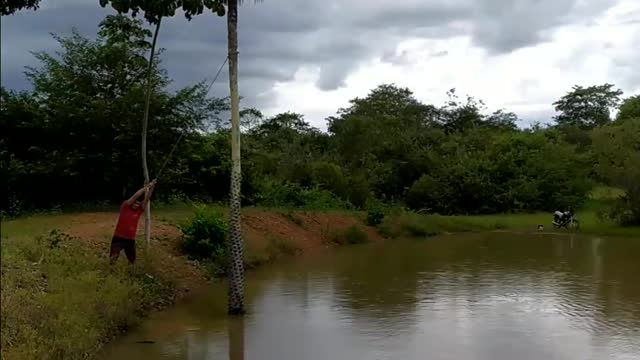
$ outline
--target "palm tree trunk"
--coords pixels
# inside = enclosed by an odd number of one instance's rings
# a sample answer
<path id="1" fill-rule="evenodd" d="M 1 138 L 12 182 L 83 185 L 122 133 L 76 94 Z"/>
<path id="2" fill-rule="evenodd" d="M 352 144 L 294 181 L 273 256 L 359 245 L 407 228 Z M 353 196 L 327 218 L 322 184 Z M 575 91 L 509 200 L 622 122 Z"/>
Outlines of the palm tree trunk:
<path id="1" fill-rule="evenodd" d="M 231 130 L 232 164 L 230 194 L 230 211 L 229 256 L 229 289 L 228 310 L 229 314 L 240 315 L 244 313 L 244 277 L 243 254 L 243 242 L 241 230 L 241 156 L 238 79 L 237 23 L 238 19 L 238 0 L 229 0 L 227 14 L 228 36 L 229 76 L 231 103 Z"/>
<path id="2" fill-rule="evenodd" d="M 146 184 L 150 181 L 147 159 L 147 140 L 148 124 L 150 103 L 151 93 L 153 88 L 152 83 L 153 66 L 154 62 L 155 50 L 156 45 L 161 23 L 161 17 L 157 22 L 152 42 L 151 50 L 147 72 L 145 102 L 143 119 L 141 149 L 143 173 Z M 146 203 L 145 214 L 145 245 L 149 246 L 150 242 L 151 224 L 150 201 Z"/>

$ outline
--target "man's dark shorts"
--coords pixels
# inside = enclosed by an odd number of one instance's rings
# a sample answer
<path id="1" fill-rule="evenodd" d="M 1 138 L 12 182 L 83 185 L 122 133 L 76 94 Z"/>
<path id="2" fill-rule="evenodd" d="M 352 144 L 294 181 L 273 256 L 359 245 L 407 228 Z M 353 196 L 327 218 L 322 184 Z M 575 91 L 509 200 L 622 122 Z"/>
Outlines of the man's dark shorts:
<path id="1" fill-rule="evenodd" d="M 130 264 L 134 264 L 136 257 L 136 251 L 135 240 L 122 238 L 115 235 L 112 239 L 110 251 L 110 261 L 113 265 L 118 258 L 121 251 L 124 250 L 126 256 Z"/>

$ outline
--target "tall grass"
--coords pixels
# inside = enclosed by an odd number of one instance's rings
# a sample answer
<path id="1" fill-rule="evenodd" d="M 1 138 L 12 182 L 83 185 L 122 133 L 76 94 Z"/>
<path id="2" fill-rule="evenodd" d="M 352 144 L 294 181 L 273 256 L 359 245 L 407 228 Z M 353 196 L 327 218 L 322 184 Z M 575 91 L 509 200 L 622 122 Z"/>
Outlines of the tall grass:
<path id="1" fill-rule="evenodd" d="M 66 236 L 60 232 L 52 232 L 44 236 L 4 238 L 2 242 L 2 325 L 2 358 L 15 360 L 28 359 L 84 359 L 96 353 L 104 343 L 120 332 L 137 323 L 145 313 L 155 305 L 170 301 L 171 284 L 164 283 L 152 276 L 147 275 L 147 265 L 143 260 L 133 270 L 123 266 L 109 267 L 107 257 L 99 255 L 78 240 Z"/>

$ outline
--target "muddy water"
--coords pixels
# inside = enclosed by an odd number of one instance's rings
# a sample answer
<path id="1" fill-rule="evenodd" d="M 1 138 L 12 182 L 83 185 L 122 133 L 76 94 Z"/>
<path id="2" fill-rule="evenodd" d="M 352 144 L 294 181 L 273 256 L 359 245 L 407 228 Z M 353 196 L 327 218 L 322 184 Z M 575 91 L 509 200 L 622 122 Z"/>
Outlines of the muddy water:
<path id="1" fill-rule="evenodd" d="M 300 259 L 251 274 L 247 286 L 247 305 L 249 313 L 243 320 L 230 319 L 225 316 L 225 291 L 222 285 L 209 293 L 155 316 L 130 335 L 111 344 L 106 350 L 104 359 L 265 359 L 269 360 L 308 359 L 457 359 L 491 360 L 640 359 L 640 239 L 613 239 L 560 236 L 488 234 L 484 235 L 451 236 L 415 241 L 394 241 L 383 244 L 348 247 L 333 254 Z"/>

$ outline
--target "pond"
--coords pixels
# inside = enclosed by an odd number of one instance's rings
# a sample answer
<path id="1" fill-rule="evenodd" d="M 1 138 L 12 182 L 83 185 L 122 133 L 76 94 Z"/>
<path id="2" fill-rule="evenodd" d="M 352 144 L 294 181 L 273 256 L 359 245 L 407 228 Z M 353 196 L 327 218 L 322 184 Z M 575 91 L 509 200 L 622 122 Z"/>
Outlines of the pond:
<path id="1" fill-rule="evenodd" d="M 488 233 L 444 236 L 421 240 L 391 240 L 381 244 L 345 247 L 331 254 L 293 259 L 284 264 L 270 266 L 248 276 L 246 301 L 248 313 L 242 320 L 226 317 L 226 288 L 218 283 L 208 292 L 166 311 L 156 314 L 128 335 L 110 344 L 105 350 L 103 359 L 267 359 L 272 360 L 307 359 L 473 359 L 477 360 L 602 359 L 640 359 L 640 239 Z"/>

